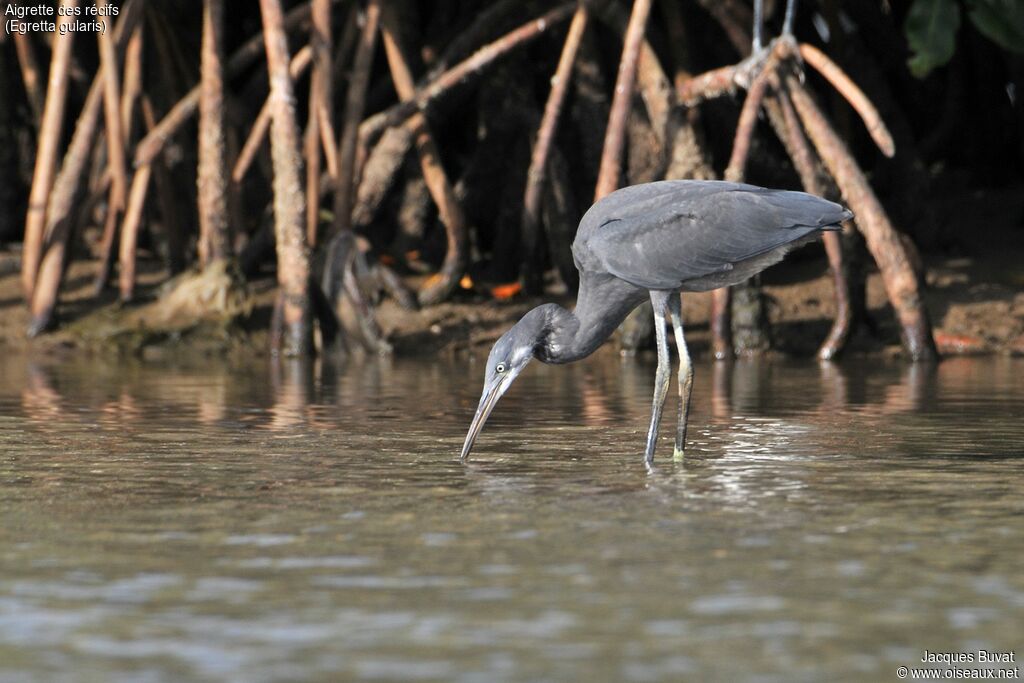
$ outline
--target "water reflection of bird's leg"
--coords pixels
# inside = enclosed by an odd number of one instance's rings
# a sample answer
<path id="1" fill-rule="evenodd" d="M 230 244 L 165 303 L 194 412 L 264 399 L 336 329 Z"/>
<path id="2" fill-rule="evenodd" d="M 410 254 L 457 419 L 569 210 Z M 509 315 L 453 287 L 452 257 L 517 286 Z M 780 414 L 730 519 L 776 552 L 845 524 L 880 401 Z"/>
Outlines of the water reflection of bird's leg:
<path id="1" fill-rule="evenodd" d="M 681 308 L 681 295 L 674 292 L 669 298 L 669 309 L 672 322 L 679 359 L 678 381 L 679 401 L 674 457 L 681 458 L 684 453 L 690 401 L 694 371 L 684 336 Z"/>
<path id="2" fill-rule="evenodd" d="M 670 361 L 665 328 L 665 311 L 672 294 L 664 291 L 652 291 L 650 295 L 654 311 L 654 317 L 658 356 L 658 363 L 655 382 L 651 421 L 649 429 L 645 454 L 645 458 L 648 465 L 652 463 L 653 459 L 658 429 L 670 382 Z"/>

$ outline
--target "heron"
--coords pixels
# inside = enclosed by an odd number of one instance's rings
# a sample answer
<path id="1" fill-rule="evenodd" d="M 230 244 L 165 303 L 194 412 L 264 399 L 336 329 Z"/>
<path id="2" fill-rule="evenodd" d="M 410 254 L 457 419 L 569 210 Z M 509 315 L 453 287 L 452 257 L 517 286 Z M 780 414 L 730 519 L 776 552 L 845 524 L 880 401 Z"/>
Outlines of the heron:
<path id="1" fill-rule="evenodd" d="M 782 259 L 788 250 L 817 238 L 824 230 L 835 230 L 854 214 L 843 206 L 810 194 L 721 181 L 669 180 L 621 188 L 596 202 L 582 217 L 571 250 L 580 276 L 576 307 L 573 312 L 551 302 L 532 309 L 494 343 L 486 362 L 483 391 L 461 452 L 461 460 L 465 461 L 491 412 L 532 358 L 550 364 L 564 364 L 590 356 L 635 308 L 649 297 L 653 306 L 658 359 L 652 409 L 644 456 L 647 466 L 652 466 L 658 430 L 671 379 L 665 312 L 670 316 L 679 357 L 678 378 L 679 404 L 674 454 L 683 456 L 693 378 L 693 367 L 684 336 L 680 293 L 706 291 L 740 283 Z"/>

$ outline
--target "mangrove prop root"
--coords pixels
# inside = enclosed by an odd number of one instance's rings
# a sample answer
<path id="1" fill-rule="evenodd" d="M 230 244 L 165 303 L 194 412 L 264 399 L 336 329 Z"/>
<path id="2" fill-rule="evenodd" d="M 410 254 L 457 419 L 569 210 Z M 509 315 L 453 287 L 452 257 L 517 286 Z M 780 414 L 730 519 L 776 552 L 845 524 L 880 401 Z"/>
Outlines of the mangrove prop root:
<path id="1" fill-rule="evenodd" d="M 853 317 L 850 299 L 846 260 L 843 253 L 843 247 L 841 235 L 834 232 L 826 232 L 823 237 L 825 249 L 833 279 L 835 302 L 836 309 L 832 325 L 828 334 L 818 349 L 817 355 L 820 360 L 832 360 L 844 350 L 853 326 Z"/>
<path id="2" fill-rule="evenodd" d="M 74 20 L 70 13 L 60 14 L 59 23 L 62 35 L 55 34 L 46 98 L 39 133 L 35 165 L 29 199 L 23 245 L 21 280 L 26 302 L 31 302 L 42 257 L 43 235 L 46 219 L 46 205 L 54 180 L 57 164 L 58 150 L 62 133 L 74 32 L 66 30 Z M 77 0 L 61 0 L 61 9 L 77 7 Z"/>
<path id="3" fill-rule="evenodd" d="M 224 98 L 223 51 L 224 13 L 224 0 L 204 0 L 202 15 L 201 60 L 197 185 L 199 228 L 199 254 L 201 267 L 231 257 L 232 249 L 228 222 L 227 199 L 228 195 Z"/>
<path id="4" fill-rule="evenodd" d="M 749 53 L 752 41 L 748 28 L 752 23 L 752 12 L 748 5 L 738 0 L 699 0 L 699 4 L 721 25 L 729 40 L 740 55 L 745 56 Z"/>
<path id="5" fill-rule="evenodd" d="M 732 300 L 730 288 L 724 287 L 713 291 L 712 296 L 710 316 L 710 328 L 712 336 L 712 349 L 713 357 L 717 360 L 726 360 L 734 355 L 732 344 L 732 317 L 731 312 Z"/>
<path id="6" fill-rule="evenodd" d="M 571 249 L 579 216 L 576 198 L 572 188 L 569 164 L 556 147 L 551 152 L 548 164 L 550 180 L 547 184 L 542 206 L 545 231 L 548 240 L 550 256 L 558 270 L 561 278 L 570 292 L 574 292 L 578 289 L 579 275 L 575 265 Z"/>
<path id="7" fill-rule="evenodd" d="M 631 107 L 637 68 L 637 62 L 651 5 L 650 0 L 635 0 L 630 19 L 623 42 L 623 46 L 602 154 L 599 174 L 595 194 L 595 202 L 619 187 L 621 174 L 621 161 L 624 142 L 626 121 Z"/>
<path id="8" fill-rule="evenodd" d="M 761 355 L 771 348 L 771 339 L 764 297 L 759 276 L 754 276 L 749 280 L 732 288 L 732 319 L 733 353 L 741 357 L 751 357 Z"/>
<path id="9" fill-rule="evenodd" d="M 842 69 L 816 47 L 806 44 L 799 44 L 799 53 L 805 62 L 810 65 L 829 81 L 832 86 L 843 96 L 860 116 L 873 140 L 885 156 L 891 158 L 895 153 L 894 141 L 888 129 L 873 103 Z"/>
<path id="10" fill-rule="evenodd" d="M 130 144 L 133 138 L 135 118 L 138 102 L 142 94 L 143 25 L 137 24 L 132 30 L 128 38 L 124 61 L 124 72 L 121 104 L 120 109 L 122 130 L 126 146 Z M 127 166 L 127 157 L 124 162 Z"/>
<path id="11" fill-rule="evenodd" d="M 330 0 L 312 0 L 312 21 L 310 35 L 310 45 L 313 56 L 313 66 L 308 98 L 307 126 L 305 132 L 304 152 L 306 163 L 306 226 L 307 244 L 314 250 L 317 244 L 320 206 L 320 190 L 322 166 L 321 149 L 330 149 L 328 156 L 328 176 L 336 177 L 333 129 L 329 130 L 331 118 L 329 111 L 332 107 L 327 95 L 330 89 L 331 49 Z"/>
<path id="12" fill-rule="evenodd" d="M 312 324 L 308 285 L 311 270 L 303 223 L 304 201 L 299 175 L 301 164 L 299 131 L 295 116 L 295 99 L 289 69 L 288 46 L 280 0 L 260 0 L 269 78 L 272 127 L 271 134 L 271 152 L 273 164 L 274 211 L 279 293 L 282 308 L 283 338 L 278 352 L 291 356 L 306 356 L 312 352 Z"/>
<path id="13" fill-rule="evenodd" d="M 520 0 L 496 0 L 477 13 L 470 24 L 464 29 L 458 32 L 445 47 L 435 64 L 427 73 L 423 81 L 424 83 L 434 81 L 457 60 L 461 60 L 468 54 L 473 52 L 493 34 L 510 23 L 510 16 L 525 4 Z"/>
<path id="14" fill-rule="evenodd" d="M 861 228 L 868 247 L 880 269 L 888 297 L 894 308 L 900 324 L 904 347 L 913 360 L 929 360 L 937 357 L 930 320 L 923 303 L 917 280 L 904 247 L 884 210 L 860 169 L 811 96 L 795 76 L 789 75 L 786 79 L 787 88 L 804 127 L 856 216 L 857 225 Z"/>
<path id="15" fill-rule="evenodd" d="M 312 314 L 315 318 L 319 326 L 321 337 L 321 351 L 331 351 L 343 354 L 347 353 L 348 349 L 347 341 L 339 321 L 329 302 L 327 297 L 315 279 L 311 277 L 308 286 L 310 294 Z"/>
<path id="16" fill-rule="evenodd" d="M 537 294 L 541 284 L 536 265 L 538 258 L 540 211 L 549 153 L 551 149 L 570 81 L 573 66 L 588 19 L 588 10 L 581 3 L 573 17 L 559 60 L 555 73 L 551 80 L 551 88 L 536 138 L 527 175 L 522 214 L 522 233 L 524 260 L 521 266 L 528 293 Z"/>
<path id="17" fill-rule="evenodd" d="M 623 145 L 626 138 L 626 121 L 632 107 L 633 99 L 633 87 L 636 80 L 637 62 L 650 8 L 650 0 L 634 0 L 633 10 L 623 43 L 623 55 L 618 65 L 618 75 L 615 79 L 615 93 L 611 101 L 611 109 L 608 115 L 608 126 L 604 136 L 604 144 L 601 154 L 601 166 L 597 178 L 597 185 L 594 189 L 594 202 L 618 188 L 622 174 Z"/>
<path id="18" fill-rule="evenodd" d="M 388 129 L 379 141 L 370 152 L 361 170 L 352 213 L 352 224 L 358 228 L 369 225 L 382 204 L 388 192 L 392 187 L 408 153 L 412 147 L 413 136 L 406 126 Z"/>
<path id="19" fill-rule="evenodd" d="M 391 351 L 376 320 L 372 305 L 363 293 L 356 275 L 356 271 L 370 271 L 360 250 L 354 232 L 344 231 L 336 234 L 328 244 L 320 287 L 332 313 L 342 326 L 354 316 L 360 342 L 367 351 L 386 355 Z M 346 316 L 346 304 L 349 310 Z"/>
<path id="20" fill-rule="evenodd" d="M 172 107 L 153 130 L 149 131 L 136 147 L 133 163 L 136 167 L 150 162 L 182 125 L 188 121 L 197 111 L 200 97 L 200 86 L 196 85 Z M 224 74 L 229 78 L 244 70 L 260 57 L 264 50 L 264 36 L 262 32 L 247 40 L 227 61 Z M 309 20 L 312 11 L 308 2 L 289 11 L 282 21 L 282 30 L 291 30 Z"/>
<path id="21" fill-rule="evenodd" d="M 404 309 L 411 311 L 419 310 L 419 305 L 414 292 L 406 286 L 399 275 L 391 268 L 377 261 L 370 268 L 371 274 L 382 289 Z"/>
<path id="22" fill-rule="evenodd" d="M 772 123 L 792 160 L 806 191 L 821 196 L 829 194 L 819 172 L 820 164 L 810 147 L 788 94 L 784 89 L 779 88 L 768 109 Z M 842 352 L 853 328 L 854 319 L 852 311 L 847 259 L 844 254 L 843 241 L 839 233 L 830 231 L 823 234 L 823 241 L 833 279 L 835 312 L 831 329 L 816 354 L 820 360 L 832 360 Z M 844 230 L 852 229 L 851 225 L 845 225 Z"/>
<path id="23" fill-rule="evenodd" d="M 687 40 L 684 21 L 678 4 L 673 0 L 660 0 L 659 5 L 669 39 L 669 47 L 673 65 L 673 85 L 677 90 L 691 77 L 686 67 L 689 61 L 687 50 Z"/>
<path id="24" fill-rule="evenodd" d="M 178 211 L 177 200 L 174 190 L 173 182 L 162 152 L 153 160 L 153 172 L 160 210 L 160 216 L 166 241 L 167 261 L 168 270 L 172 276 L 181 272 L 186 268 L 185 242 Z M 143 95 L 142 100 L 143 117 L 147 130 L 151 130 L 156 124 L 155 111 L 148 95 Z"/>
<path id="25" fill-rule="evenodd" d="M 231 174 L 232 181 L 238 183 L 243 180 L 257 153 L 270 127 L 271 115 L 271 100 L 269 94 L 254 122 L 237 158 Z M 292 58 L 289 67 L 289 74 L 293 80 L 298 79 L 309 67 L 312 62 L 312 49 L 309 45 L 298 50 Z"/>
<path id="26" fill-rule="evenodd" d="M 726 287 L 714 291 L 712 299 L 712 350 L 716 359 L 724 359 L 734 352 L 749 355 L 760 353 L 769 348 L 770 343 L 765 323 L 766 319 L 759 284 L 752 281 L 744 284 L 740 294 L 734 298 Z M 774 50 L 760 72 L 752 81 L 739 116 L 730 160 L 725 173 L 725 180 L 733 182 L 743 182 L 751 142 L 759 111 L 762 105 L 777 60 Z M 734 304 L 743 308 L 743 314 L 733 317 L 731 308 Z M 733 334 L 733 324 L 743 327 L 743 331 Z"/>
<path id="27" fill-rule="evenodd" d="M 754 79 L 743 104 L 737 125 L 731 156 L 725 174 L 725 180 L 733 182 L 743 182 L 745 175 L 745 169 L 753 133 L 774 65 L 770 63 Z"/>
<path id="28" fill-rule="evenodd" d="M 125 205 L 127 189 L 127 174 L 125 154 L 125 137 L 122 124 L 121 108 L 121 88 L 117 53 L 111 33 L 102 32 L 97 35 L 101 60 L 100 72 L 103 79 L 104 89 L 105 136 L 107 143 L 107 163 L 112 177 L 110 199 L 110 206 L 115 210 L 122 210 Z M 107 5 L 107 0 L 97 0 L 97 7 L 104 10 Z"/>
<path id="29" fill-rule="evenodd" d="M 365 108 L 366 95 L 370 78 L 373 58 L 377 37 L 380 14 L 379 6 L 376 2 L 368 4 L 362 32 L 358 40 L 346 94 L 342 132 L 337 152 L 338 171 L 335 177 L 334 198 L 334 212 L 332 234 L 350 230 L 352 223 L 352 204 L 356 190 L 356 154 L 360 124 Z"/>
<path id="30" fill-rule="evenodd" d="M 457 285 L 465 267 L 466 257 L 466 228 L 464 215 L 447 176 L 440 162 L 440 156 L 424 115 L 416 112 L 405 125 L 412 132 L 420 160 L 422 173 L 438 209 L 447 234 L 447 251 L 441 270 L 420 292 L 419 296 L 421 304 L 433 304 L 447 298 Z M 401 100 L 412 100 L 415 96 L 414 82 L 406 60 L 397 41 L 397 19 L 388 5 L 382 10 L 381 32 L 393 82 Z"/>
<path id="31" fill-rule="evenodd" d="M 23 83 L 33 115 L 33 123 L 38 130 L 42 121 L 45 104 L 45 97 L 41 87 L 41 71 L 38 65 L 32 45 L 30 35 L 26 33 L 13 33 L 13 39 L 22 75 Z"/>
<path id="32" fill-rule="evenodd" d="M 760 71 L 750 84 L 738 125 L 732 155 L 726 174 L 727 180 L 741 180 L 757 110 L 763 106 L 794 164 L 806 189 L 820 196 L 824 191 L 813 155 L 799 122 L 807 112 L 795 113 L 789 96 L 781 86 L 780 67 L 783 60 L 790 60 L 799 55 L 821 73 L 850 103 L 860 115 L 879 148 L 889 157 L 894 151 L 891 136 L 871 102 L 840 68 L 816 48 L 795 44 L 790 35 L 773 41 L 767 60 L 759 65 L 751 58 L 742 63 L 713 70 L 684 82 L 677 90 L 680 101 L 690 106 L 710 97 L 717 97 L 743 85 L 752 67 L 759 67 Z M 824 238 L 835 287 L 836 316 L 829 334 L 819 350 L 819 358 L 833 358 L 845 345 L 856 317 L 852 307 L 848 267 L 845 262 L 841 237 L 830 232 Z M 930 324 L 921 305 L 916 283 L 907 284 L 906 277 L 891 276 L 887 281 L 887 289 L 902 323 L 904 341 L 911 356 L 915 358 L 928 358 L 934 350 L 930 337 Z M 850 163 L 837 168 L 837 155 L 825 162 L 847 196 L 851 187 L 856 188 L 855 194 L 865 196 L 870 189 L 844 146 L 842 154 Z M 868 200 L 870 229 L 876 232 L 875 249 L 882 249 L 878 238 L 887 231 L 878 227 L 888 225 L 888 219 L 872 210 Z M 728 19 L 722 7 L 712 8 L 704 3 L 726 28 L 736 18 Z M 776 99 L 762 102 L 764 89 L 769 82 L 776 89 Z M 898 258 L 890 257 L 889 273 L 899 273 Z M 724 304 L 720 300 L 711 320 L 714 334 L 716 314 L 721 315 Z M 821 153 L 823 130 L 819 124 L 818 137 L 813 140 Z M 904 303 L 899 304 L 893 297 L 896 290 L 902 292 Z M 724 340 L 716 339 L 713 345 L 725 349 Z M 725 321 L 719 318 L 717 328 L 724 329 Z M 842 180 L 836 175 L 838 171 L 844 175 Z"/>
<path id="33" fill-rule="evenodd" d="M 145 199 L 149 184 L 152 168 L 152 164 L 147 164 L 135 170 L 129 194 L 127 207 L 121 232 L 119 255 L 119 289 L 121 301 L 126 303 L 131 301 L 134 297 L 134 290 L 136 275 L 136 268 L 138 233 L 142 218 Z"/>
<path id="34" fill-rule="evenodd" d="M 323 149 L 329 176 L 334 177 L 337 173 L 337 160 L 336 155 L 337 145 L 333 123 L 334 117 L 332 71 L 332 48 L 333 38 L 331 26 L 331 0 L 312 0 L 312 26 L 310 43 L 314 53 L 314 69 L 311 93 L 311 105 L 316 113 L 320 141 Z"/>
<path id="35" fill-rule="evenodd" d="M 374 140 L 384 128 L 401 124 L 415 112 L 427 110 L 434 101 L 457 86 L 481 75 L 486 67 L 516 48 L 520 47 L 542 35 L 553 26 L 573 14 L 575 3 L 564 3 L 537 18 L 532 20 L 492 42 L 477 49 L 472 55 L 418 87 L 414 87 L 411 95 L 381 114 L 372 117 L 363 123 L 360 138 Z"/>
<path id="36" fill-rule="evenodd" d="M 49 197 L 46 215 L 47 224 L 44 253 L 30 306 L 31 318 L 28 334 L 31 338 L 51 327 L 60 287 L 68 255 L 68 244 L 75 219 L 72 213 L 96 137 L 102 100 L 102 83 L 98 77 L 91 87 L 60 170 Z"/>
<path id="37" fill-rule="evenodd" d="M 102 69 L 94 79 L 78 118 L 72 138 L 47 201 L 46 222 L 42 259 L 37 282 L 30 304 L 31 321 L 28 334 L 33 336 L 51 327 L 62 281 L 69 257 L 68 245 L 75 221 L 72 211 L 80 192 L 97 134 L 100 110 L 105 95 Z M 136 3 L 127 3 L 112 35 L 115 53 L 122 48 L 138 17 Z M 108 211 L 109 220 L 117 221 L 118 211 Z"/>
<path id="38" fill-rule="evenodd" d="M 446 70 L 433 70 L 417 87 L 413 98 L 401 101 L 387 110 L 370 116 L 360 124 L 358 136 L 360 150 L 376 147 L 382 135 L 400 125 L 409 130 L 407 120 L 415 112 L 427 110 L 433 103 L 448 93 L 457 85 L 464 84 L 482 75 L 491 64 L 511 51 L 524 45 L 542 35 L 557 22 L 567 18 L 573 11 L 574 3 L 566 3 L 508 33 L 496 40 L 479 48 L 469 57 Z M 447 63 L 483 35 L 485 26 L 479 22 L 475 22 L 466 34 L 452 43 L 439 61 L 439 68 Z M 380 187 L 389 188 L 394 182 L 393 177 L 380 177 Z M 502 3 L 498 3 L 490 10 L 486 10 L 480 15 L 481 19 L 497 11 Z M 364 191 L 358 180 L 359 173 L 355 173 L 360 196 Z M 357 161 L 356 168 L 361 168 Z"/>
<path id="39" fill-rule="evenodd" d="M 385 339 L 382 331 L 378 325 L 370 304 L 362 292 L 355 274 L 356 268 L 354 260 L 362 257 L 357 246 L 353 251 L 353 264 L 343 271 L 343 290 L 346 300 L 350 302 L 355 312 L 361 342 L 368 351 L 382 355 L 387 355 L 392 351 L 391 346 Z"/>
<path id="40" fill-rule="evenodd" d="M 642 35 L 636 67 L 635 86 L 642 99 L 655 136 L 659 145 L 664 145 L 667 135 L 669 117 L 673 104 L 673 91 L 672 86 L 653 48 Z M 625 37 L 628 32 L 630 17 L 618 3 L 604 3 L 596 8 L 597 16 L 617 33 Z"/>
<path id="41" fill-rule="evenodd" d="M 94 281 L 93 290 L 93 295 L 98 297 L 104 292 L 110 279 L 113 266 L 115 244 L 117 240 L 118 228 L 121 222 L 123 210 L 108 204 L 107 210 L 104 219 L 104 225 L 99 246 L 100 262 Z"/>
<path id="42" fill-rule="evenodd" d="M 692 107 L 706 100 L 735 93 L 737 88 L 736 78 L 737 70 L 736 65 L 732 65 L 714 69 L 689 79 L 677 88 L 677 99 L 683 106 Z"/>
<path id="43" fill-rule="evenodd" d="M 315 249 L 317 243 L 320 205 L 321 160 L 320 151 L 321 147 L 319 118 L 316 113 L 316 103 L 311 101 L 303 140 L 303 152 L 305 160 L 306 183 L 305 187 L 306 197 L 306 213 L 305 218 L 306 240 L 311 249 Z M 315 98 L 311 89 L 311 100 Z"/>

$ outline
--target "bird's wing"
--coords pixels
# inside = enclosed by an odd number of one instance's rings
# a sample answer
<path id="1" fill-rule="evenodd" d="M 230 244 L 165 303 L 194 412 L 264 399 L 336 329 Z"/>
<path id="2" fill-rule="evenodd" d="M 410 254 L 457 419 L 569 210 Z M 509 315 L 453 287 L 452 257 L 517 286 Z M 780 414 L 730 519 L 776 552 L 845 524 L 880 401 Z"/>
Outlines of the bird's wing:
<path id="1" fill-rule="evenodd" d="M 620 193 L 614 193 L 595 205 L 583 220 L 574 250 L 580 269 L 603 270 L 637 286 L 649 289 L 673 289 L 681 287 L 685 282 L 730 270 L 739 263 L 768 252 L 846 219 L 851 214 L 838 204 L 804 193 L 764 189 L 741 184 L 685 181 L 667 181 L 645 191 L 628 194 L 629 187 L 614 202 L 602 203 Z"/>

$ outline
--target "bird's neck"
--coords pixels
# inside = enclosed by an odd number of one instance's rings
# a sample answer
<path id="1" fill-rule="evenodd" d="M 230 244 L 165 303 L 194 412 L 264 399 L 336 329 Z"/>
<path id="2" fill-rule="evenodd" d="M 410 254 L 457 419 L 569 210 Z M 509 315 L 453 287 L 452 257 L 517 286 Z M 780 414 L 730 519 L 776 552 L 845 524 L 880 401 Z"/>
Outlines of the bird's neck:
<path id="1" fill-rule="evenodd" d="M 561 364 L 581 359 L 593 353 L 612 333 L 633 309 L 648 296 L 645 291 L 614 278 L 598 279 L 584 277 L 581 282 L 575 310 L 571 312 L 553 303 L 545 307 L 547 335 L 546 340 L 538 350 L 537 358 L 547 363 Z"/>

